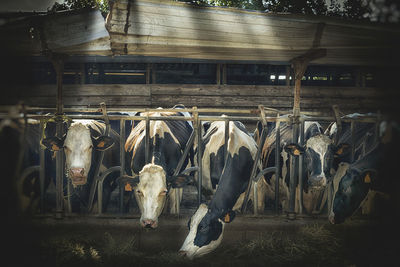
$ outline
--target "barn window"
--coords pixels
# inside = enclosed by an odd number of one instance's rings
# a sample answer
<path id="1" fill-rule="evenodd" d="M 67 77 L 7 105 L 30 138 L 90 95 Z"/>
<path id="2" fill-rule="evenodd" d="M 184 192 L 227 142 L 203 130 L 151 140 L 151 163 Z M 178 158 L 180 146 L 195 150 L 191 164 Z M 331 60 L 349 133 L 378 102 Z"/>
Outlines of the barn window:
<path id="1" fill-rule="evenodd" d="M 159 63 L 157 64 L 153 64 L 153 70 L 154 74 L 152 77 L 152 83 L 165 84 L 216 84 L 216 64 L 190 63 Z"/>
<path id="2" fill-rule="evenodd" d="M 286 66 L 284 65 L 253 64 L 227 64 L 227 83 L 232 85 L 236 84 L 247 85 L 285 85 L 285 81 L 286 77 Z M 285 78 L 281 79 L 280 77 L 285 77 Z"/>

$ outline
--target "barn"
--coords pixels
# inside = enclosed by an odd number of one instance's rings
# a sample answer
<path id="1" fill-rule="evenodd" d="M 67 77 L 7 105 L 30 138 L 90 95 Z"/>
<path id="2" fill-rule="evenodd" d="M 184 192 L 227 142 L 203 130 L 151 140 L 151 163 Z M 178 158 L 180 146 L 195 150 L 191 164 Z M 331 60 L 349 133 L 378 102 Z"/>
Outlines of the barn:
<path id="1" fill-rule="evenodd" d="M 0 35 L 5 38 L 0 45 L 2 64 L 0 109 L 2 122 L 17 120 L 22 126 L 18 148 L 6 140 L 0 141 L 6 145 L 2 170 L 15 166 L 3 177 L 12 176 L 16 182 L 8 182 L 2 194 L 15 191 L 16 195 L 23 194 L 29 184 L 29 214 L 18 210 L 26 201 L 13 196 L 4 198 L 2 205 L 10 219 L 5 221 L 13 230 L 4 232 L 9 238 L 10 258 L 18 264 L 25 264 L 30 260 L 44 265 L 61 266 L 69 264 L 101 266 L 116 265 L 202 265 L 206 264 L 240 266 L 246 264 L 284 266 L 298 265 L 357 266 L 391 264 L 396 257 L 394 216 L 398 210 L 398 197 L 389 201 L 383 196 L 377 200 L 384 207 L 367 217 L 360 208 L 345 224 L 331 225 L 327 219 L 333 196 L 327 193 L 312 215 L 307 214 L 301 204 L 299 210 L 295 209 L 296 195 L 302 200 L 302 175 L 301 166 L 306 157 L 291 157 L 290 162 L 288 209 L 284 209 L 278 201 L 265 202 L 265 210 L 260 211 L 255 201 L 244 207 L 232 224 L 226 224 L 224 239 L 216 250 L 193 261 L 176 254 L 188 233 L 187 222 L 200 204 L 207 200 L 202 194 L 202 173 L 206 171 L 198 158 L 194 163 L 197 180 L 183 189 L 183 196 L 177 214 L 162 213 L 157 230 L 142 229 L 139 224 L 140 210 L 128 182 L 133 174 L 125 170 L 130 163 L 126 158 L 123 145 L 130 132 L 130 120 L 146 121 L 145 140 L 148 148 L 150 122 L 166 118 L 145 116 L 161 107 L 169 112 L 174 105 L 183 105 L 189 116 L 183 119 L 173 115 L 170 121 L 191 121 L 194 130 L 186 147 L 202 143 L 202 122 L 223 121 L 227 130 L 231 121 L 241 121 L 253 136 L 258 121 L 267 129 L 269 123 L 288 124 L 293 126 L 293 142 L 304 146 L 304 129 L 307 122 L 318 121 L 325 130 L 331 123 L 350 123 L 352 137 L 357 123 L 370 123 L 378 133 L 381 121 L 389 121 L 398 134 L 400 92 L 396 83 L 400 65 L 400 28 L 396 25 L 385 25 L 327 17 L 308 16 L 295 14 L 276 14 L 230 8 L 201 6 L 168 0 L 110 1 L 110 12 L 106 15 L 95 9 L 59 12 L 1 14 Z M 89 189 L 89 197 L 80 213 L 75 211 L 73 201 L 83 201 L 73 197 L 75 188 L 66 175 L 64 150 L 50 151 L 40 144 L 47 137 L 52 123 L 56 124 L 53 135 L 62 138 L 66 131 L 64 127 L 77 119 L 97 119 L 106 122 L 106 136 L 116 131 L 119 139 L 118 162 L 101 170 L 101 162 L 108 160 L 108 151 L 101 152 L 100 162 L 95 162 L 95 181 Z M 24 168 L 24 155 L 12 156 L 8 151 L 22 152 L 30 132 L 25 128 L 30 119 L 38 122 L 37 154 L 33 163 Z M 111 193 L 110 207 L 106 210 L 102 206 L 103 184 L 111 174 L 119 174 L 118 184 Z M 258 172 L 253 165 L 246 197 L 257 197 Z M 398 193 L 398 176 L 393 173 L 390 185 Z M 44 176 L 53 165 L 54 179 L 47 183 Z M 261 137 L 255 158 L 261 157 L 263 141 Z M 14 256 L 23 248 L 29 257 Z M 356 117 L 342 117 L 354 113 L 364 114 Z M 395 164 L 390 153 L 386 161 Z M 351 153 L 353 160 L 356 148 L 353 144 Z M 197 153 L 203 153 L 202 146 L 198 146 Z M 225 144 L 229 137 L 225 129 Z"/>

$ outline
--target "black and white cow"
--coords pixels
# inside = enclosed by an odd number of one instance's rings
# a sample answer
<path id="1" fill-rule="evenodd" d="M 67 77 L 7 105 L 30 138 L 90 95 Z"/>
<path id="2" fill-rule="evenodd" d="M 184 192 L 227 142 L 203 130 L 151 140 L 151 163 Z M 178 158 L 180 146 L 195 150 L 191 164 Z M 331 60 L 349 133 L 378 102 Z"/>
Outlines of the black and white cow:
<path id="1" fill-rule="evenodd" d="M 280 164 L 281 168 L 281 179 L 279 179 L 279 199 L 284 210 L 288 209 L 290 171 L 289 154 L 296 156 L 305 153 L 303 171 L 303 203 L 299 203 L 299 192 L 297 186 L 295 211 L 298 212 L 300 204 L 304 206 L 306 213 L 312 213 L 317 207 L 326 187 L 327 183 L 331 178 L 331 169 L 334 156 L 336 149 L 331 138 L 324 134 L 321 126 L 318 122 L 306 121 L 304 139 L 305 145 L 301 147 L 292 143 L 293 127 L 286 123 L 281 123 L 280 129 L 281 151 L 281 160 Z M 266 140 L 262 152 L 263 169 L 275 166 L 275 147 L 277 130 L 274 123 L 266 136 Z M 259 211 L 263 212 L 265 204 L 263 200 L 266 198 L 273 200 L 275 195 L 275 173 L 264 176 L 267 190 L 258 190 L 259 199 L 258 202 Z M 258 125 L 255 133 L 255 137 L 259 136 L 260 129 L 260 125 Z"/>
<path id="2" fill-rule="evenodd" d="M 342 122 L 342 127 L 341 131 L 338 130 L 336 122 L 332 123 L 325 132 L 326 136 L 327 135 L 338 144 L 337 152 L 336 152 L 332 168 L 335 170 L 337 170 L 339 163 L 344 162 L 351 163 L 358 159 L 375 146 L 376 139 L 375 128 L 375 123 L 370 123 L 360 122 L 354 121 L 353 123 L 354 129 L 352 138 L 351 123 L 349 122 Z M 364 114 L 354 113 L 342 117 L 342 119 L 347 118 L 361 118 L 369 114 Z M 354 153 L 353 158 L 351 148 L 354 145 Z"/>
<path id="3" fill-rule="evenodd" d="M 203 187 L 211 190 L 215 192 L 209 204 L 201 204 L 188 223 L 189 232 L 180 250 L 180 254 L 184 255 L 191 259 L 195 257 L 201 256 L 212 251 L 219 246 L 222 240 L 224 227 L 225 223 L 230 223 L 235 217 L 235 209 L 239 208 L 243 201 L 243 196 L 248 184 L 257 149 L 256 143 L 247 131 L 243 124 L 239 122 L 229 122 L 229 136 L 226 156 L 224 147 L 225 139 L 225 122 L 213 122 L 209 126 L 203 138 L 203 155 L 202 159 L 203 175 Z M 258 168 L 261 169 L 261 161 Z"/>
<path id="4" fill-rule="evenodd" d="M 397 172 L 395 159 L 398 152 L 399 146 L 398 136 L 394 139 L 388 136 L 395 132 L 391 129 L 386 129 L 387 122 L 382 122 L 380 135 L 379 139 L 375 139 L 374 133 L 366 132 L 363 146 L 366 153 L 357 152 L 357 157 L 355 161 L 350 163 L 344 161 L 340 163 L 333 181 L 333 198 L 332 205 L 329 212 L 329 221 L 333 224 L 340 224 L 353 215 L 365 202 L 369 193 L 374 193 L 370 198 L 377 194 L 383 195 L 386 199 L 398 194 L 392 189 L 398 187 L 398 179 L 394 176 Z"/>
<path id="5" fill-rule="evenodd" d="M 144 227 L 156 228 L 158 225 L 158 218 L 163 210 L 168 196 L 169 200 L 169 209 L 170 213 L 174 214 L 178 212 L 178 205 L 179 201 L 182 196 L 182 186 L 186 185 L 191 179 L 189 176 L 182 175 L 174 176 L 178 163 L 182 156 L 187 143 L 193 131 L 192 123 L 184 120 L 151 120 L 149 132 L 150 136 L 149 161 L 151 162 L 146 163 L 145 154 L 145 120 L 135 124 L 125 144 L 125 149 L 131 156 L 131 167 L 133 175 L 139 175 L 135 179 L 135 197 L 141 212 L 140 224 Z M 179 111 L 183 106 L 175 106 L 177 112 L 163 112 L 161 108 L 159 112 L 150 112 L 142 116 L 147 115 L 151 117 L 166 116 L 188 116 L 188 113 Z M 184 170 L 189 163 L 189 159 L 193 160 L 193 152 L 190 152 L 183 165 L 180 171 Z"/>
<path id="6" fill-rule="evenodd" d="M 66 134 L 61 139 L 53 135 L 42 140 L 42 144 L 52 151 L 58 151 L 63 150 L 65 154 L 65 169 L 66 177 L 71 180 L 73 187 L 72 198 L 72 211 L 80 212 L 82 208 L 87 208 L 91 186 L 94 181 L 94 172 L 96 164 L 102 164 L 100 167 L 100 173 L 109 167 L 118 165 L 119 152 L 119 141 L 118 134 L 111 130 L 109 136 L 104 136 L 106 127 L 105 123 L 101 121 L 91 120 L 74 120 L 68 129 Z M 111 193 L 116 187 L 118 183 L 115 183 L 116 175 L 109 175 L 104 182 L 103 203 L 103 210 L 106 210 Z M 100 151 L 104 151 L 112 147 L 110 153 L 105 153 L 103 162 L 99 163 Z M 118 145 L 113 146 L 116 142 Z"/>

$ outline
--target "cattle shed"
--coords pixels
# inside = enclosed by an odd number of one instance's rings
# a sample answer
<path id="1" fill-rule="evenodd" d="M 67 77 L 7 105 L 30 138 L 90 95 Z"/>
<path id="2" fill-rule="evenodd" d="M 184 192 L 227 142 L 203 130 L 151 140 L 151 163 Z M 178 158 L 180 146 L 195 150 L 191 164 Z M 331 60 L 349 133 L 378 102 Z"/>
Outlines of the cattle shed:
<path id="1" fill-rule="evenodd" d="M 163 0 L 112 0 L 108 15 L 94 9 L 53 12 L 0 13 L 0 44 L 1 72 L 0 123 L 13 115 L 6 114 L 14 106 L 20 107 L 26 124 L 29 118 L 40 119 L 40 132 L 44 133 L 48 124 L 57 122 L 56 136 L 63 137 L 63 123 L 69 124 L 71 119 L 101 119 L 118 124 L 120 143 L 125 143 L 128 119 L 146 120 L 146 125 L 150 125 L 150 117 L 125 117 L 118 112 L 146 112 L 181 104 L 191 113 L 194 130 L 191 142 L 201 142 L 201 120 L 225 120 L 225 131 L 230 120 L 242 120 L 252 132 L 256 122 L 290 122 L 295 129 L 293 139 L 304 143 L 304 121 L 314 119 L 320 121 L 324 127 L 348 113 L 368 113 L 363 122 L 376 123 L 376 133 L 380 121 L 387 118 L 398 123 L 400 92 L 397 84 L 400 68 L 400 25 L 382 24 L 344 19 L 293 14 L 281 14 L 221 7 L 200 6 L 193 3 Z M 183 193 L 180 215 L 163 214 L 157 230 L 142 229 L 138 222 L 140 211 L 135 200 L 127 210 L 122 207 L 124 186 L 120 186 L 113 194 L 113 207 L 107 212 L 98 211 L 94 214 L 72 213 L 69 201 L 71 184 L 65 184 L 63 151 L 50 152 L 39 145 L 40 165 L 19 171 L 22 176 L 38 171 L 40 185 L 32 183 L 41 194 L 34 204 L 38 209 L 30 216 L 12 222 L 16 229 L 5 233 L 10 237 L 10 259 L 22 265 L 34 262 L 47 266 L 63 266 L 72 264 L 92 266 L 202 266 L 213 261 L 213 266 L 266 266 L 359 266 L 392 264 L 397 255 L 395 243 L 398 230 L 393 224 L 396 211 L 391 206 L 384 208 L 385 216 L 372 219 L 360 216 L 340 225 L 330 225 L 322 206 L 312 216 L 293 212 L 297 170 L 290 174 L 291 197 L 287 214 L 274 202 L 269 210 L 260 215 L 255 204 L 238 216 L 232 224 L 226 224 L 222 245 L 213 252 L 192 262 L 176 255 L 187 234 L 187 222 L 201 200 L 201 190 L 192 185 Z M 44 157 L 55 157 L 56 179 L 48 188 L 44 189 Z M 126 180 L 124 152 L 120 145 L 119 165 L 100 172 L 103 178 L 114 172 L 121 172 L 121 182 Z M 89 207 L 102 188 L 98 182 L 92 187 Z M 27 257 L 13 256 L 13 252 L 25 249 Z M 298 162 L 292 158 L 290 164 L 297 167 Z M 9 142 L 6 150 L 11 150 L 13 144 Z"/>
<path id="2" fill-rule="evenodd" d="M 293 108 L 295 76 L 301 80 L 301 110 L 315 114 L 332 114 L 331 106 L 337 104 L 344 113 L 359 112 L 393 111 L 397 106 L 398 93 L 396 79 L 398 73 L 400 33 L 397 26 L 384 25 L 325 17 L 316 17 L 288 14 L 274 14 L 230 8 L 204 7 L 173 1 L 111 1 L 111 10 L 105 20 L 99 11 L 89 10 L 48 14 L 17 14 L 5 16 L 0 35 L 7 37 L 1 45 L 1 52 L 5 59 L 2 70 L 7 97 L 1 100 L 2 105 L 14 104 L 21 100 L 32 106 L 55 107 L 57 70 L 52 63 L 63 61 L 63 72 L 58 74 L 63 82 L 63 106 L 68 107 L 88 107 L 95 106 L 104 101 L 110 107 L 156 107 L 179 103 L 185 106 L 251 108 L 260 105 L 287 111 Z"/>

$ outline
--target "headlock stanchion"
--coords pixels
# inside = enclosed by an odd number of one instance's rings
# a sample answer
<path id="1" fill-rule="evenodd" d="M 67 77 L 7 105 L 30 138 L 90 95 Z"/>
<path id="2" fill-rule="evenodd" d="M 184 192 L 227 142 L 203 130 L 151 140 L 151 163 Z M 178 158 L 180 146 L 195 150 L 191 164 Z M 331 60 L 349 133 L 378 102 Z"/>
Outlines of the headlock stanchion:
<path id="1" fill-rule="evenodd" d="M 98 213 L 102 215 L 102 201 L 103 183 L 106 177 L 114 172 L 119 171 L 120 197 L 119 203 L 120 212 L 123 213 L 123 195 L 124 185 L 130 181 L 133 177 L 126 175 L 125 170 L 125 152 L 124 148 L 125 138 L 125 121 L 130 120 L 146 120 L 146 135 L 145 139 L 146 151 L 146 162 L 150 161 L 149 147 L 150 143 L 150 120 L 192 120 L 194 130 L 187 143 L 177 167 L 173 175 L 184 174 L 189 174 L 193 171 L 197 172 L 198 205 L 202 203 L 202 133 L 202 121 L 225 121 L 225 147 L 229 139 L 229 122 L 234 120 L 243 121 L 261 121 L 263 126 L 256 154 L 256 159 L 251 171 L 251 176 L 241 211 L 245 212 L 250 192 L 254 194 L 254 214 L 257 214 L 257 195 L 256 184 L 265 174 L 275 173 L 275 211 L 279 213 L 279 206 L 280 162 L 281 140 L 280 136 L 281 128 L 281 121 L 287 122 L 288 118 L 279 115 L 289 113 L 265 108 L 261 106 L 257 110 L 215 109 L 199 109 L 195 107 L 188 109 L 182 109 L 178 111 L 191 113 L 191 117 L 173 116 L 149 116 L 148 112 L 159 112 L 159 109 L 137 109 L 138 112 L 146 112 L 142 116 L 108 115 L 105 104 L 101 104 L 102 115 L 92 115 L 66 116 L 58 113 L 54 115 L 33 115 L 28 113 L 26 117 L 41 120 L 42 139 L 48 121 L 57 122 L 57 135 L 60 139 L 63 134 L 63 122 L 70 122 L 72 118 L 81 119 L 103 119 L 106 123 L 106 136 L 110 133 L 109 120 L 120 120 L 120 166 L 112 166 L 101 174 L 99 170 L 102 160 L 97 163 L 95 175 L 95 184 L 91 190 L 88 210 L 91 209 L 96 191 L 98 199 Z M 383 120 L 380 114 L 376 117 L 339 117 L 339 109 L 334 109 L 335 117 L 323 117 L 309 116 L 305 118 L 300 116 L 292 117 L 293 135 L 293 142 L 304 146 L 305 121 L 315 121 L 336 122 L 340 133 L 342 126 L 342 122 L 350 122 L 351 134 L 351 140 L 355 141 L 355 122 L 363 122 L 376 123 L 375 130 L 377 135 L 379 131 L 379 122 Z M 295 159 L 291 158 L 292 167 L 298 164 L 297 168 L 292 168 L 290 174 L 290 189 L 288 218 L 295 219 L 295 211 L 296 191 L 300 193 L 298 202 L 302 203 L 304 164 L 304 158 L 301 154 L 297 164 Z M 257 174 L 257 168 L 267 134 L 267 122 L 276 122 L 275 159 L 275 167 L 266 168 Z M 64 152 L 61 150 L 56 152 L 56 218 L 62 218 L 64 197 L 63 187 L 64 171 Z M 40 172 L 40 209 L 42 213 L 46 210 L 44 201 L 46 192 L 44 187 L 45 171 L 44 148 L 40 148 L 40 165 L 23 170 L 21 180 L 35 170 Z M 197 147 L 197 159 L 192 166 L 180 172 L 183 163 L 194 143 Z M 327 206 L 330 207 L 332 202 L 332 184 L 329 180 L 323 200 L 327 198 Z M 203 113 L 241 114 L 222 116 L 199 115 Z M 276 117 L 266 117 L 266 110 L 275 113 Z M 83 113 L 97 111 L 99 110 L 78 110 Z M 352 156 L 354 157 L 355 144 L 352 144 Z M 300 204 L 299 213 L 303 214 L 303 208 Z M 163 109 L 163 111 L 176 111 L 176 109 Z M 322 202 L 318 212 L 322 212 L 323 204 Z M 335 137 L 334 144 L 338 143 L 338 137 Z M 298 185 L 300 190 L 295 190 Z"/>
<path id="2" fill-rule="evenodd" d="M 101 151 L 100 150 L 99 160 L 95 166 L 93 181 L 91 185 L 89 196 L 89 199 L 87 208 L 87 212 L 89 212 L 92 210 L 94 198 L 96 191 L 96 189 L 100 179 L 99 172 L 100 174 L 100 170 L 104 157 L 105 150 Z M 106 126 L 105 131 L 105 136 L 109 136 L 110 130 L 110 124 L 109 119 L 107 114 L 106 105 L 103 101 L 101 104 L 100 102 L 100 106 Z M 98 193 L 98 201 L 101 201 L 103 192 L 97 189 Z M 101 207 L 99 204 L 99 208 Z"/>

